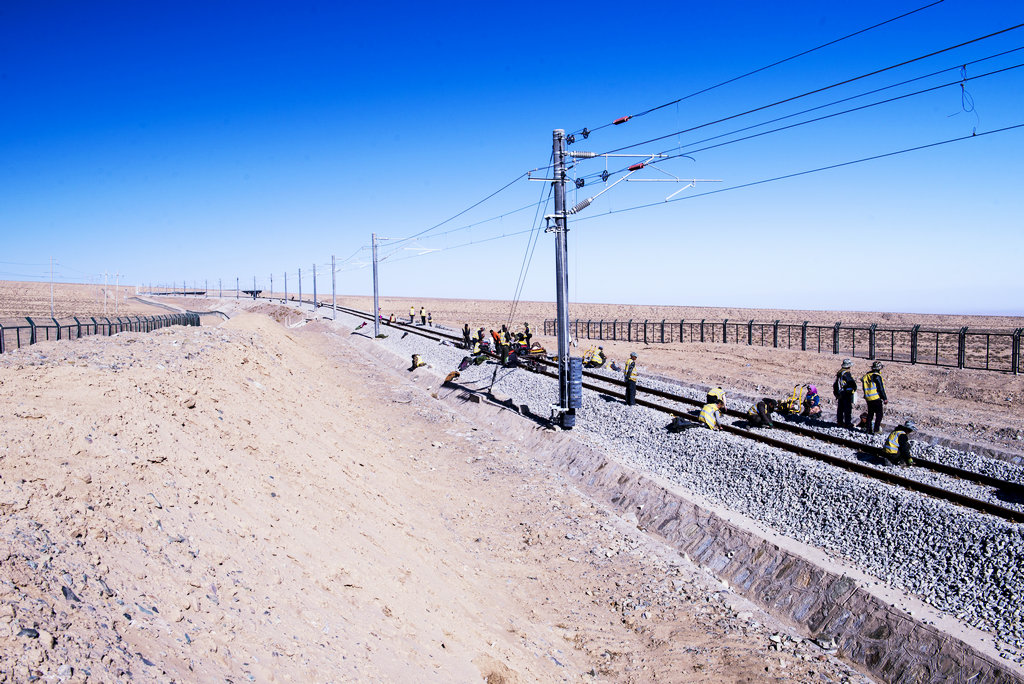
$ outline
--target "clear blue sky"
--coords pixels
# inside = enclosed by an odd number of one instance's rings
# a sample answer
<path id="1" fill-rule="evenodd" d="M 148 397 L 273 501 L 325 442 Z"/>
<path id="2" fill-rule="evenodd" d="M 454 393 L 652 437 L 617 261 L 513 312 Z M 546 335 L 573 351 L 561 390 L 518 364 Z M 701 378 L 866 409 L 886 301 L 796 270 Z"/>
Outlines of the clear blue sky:
<path id="1" fill-rule="evenodd" d="M 43 279 L 53 256 L 59 280 L 90 282 L 106 270 L 131 283 L 243 283 L 280 289 L 285 271 L 293 292 L 300 267 L 306 293 L 316 263 L 319 292 L 330 292 L 330 255 L 337 255 L 339 292 L 371 293 L 370 233 L 398 239 L 444 224 L 414 242 L 382 243 L 381 294 L 512 299 L 537 213 L 550 185 L 519 178 L 549 162 L 552 129 L 595 129 L 929 4 L 928 0 L 848 3 L 790 2 L 511 4 L 494 3 L 12 2 L 0 6 L 0 279 Z M 708 146 L 702 140 L 773 119 L 945 69 L 937 75 L 746 132 L 755 132 L 961 79 L 962 63 L 968 80 L 919 96 L 670 160 L 616 185 L 570 221 L 570 295 L 574 301 L 941 312 L 1024 313 L 1024 172 L 1024 129 L 980 135 L 1024 122 L 1024 67 L 978 79 L 987 72 L 1024 63 L 1024 49 L 975 64 L 975 60 L 1024 46 L 1024 28 L 724 123 L 689 129 L 1024 23 L 1024 3 L 947 0 L 913 15 L 619 125 L 601 128 L 569 149 L 605 152 L 668 135 L 627 152 L 677 154 Z M 521 297 L 548 301 L 554 298 L 553 238 L 540 234 Z M 975 138 L 829 171 L 698 197 L 707 192 L 973 134 Z M 600 158 L 582 162 L 572 171 L 587 183 L 568 197 L 571 204 L 607 188 L 596 175 L 630 163 Z M 682 184 L 631 182 L 668 176 L 713 179 L 662 202 Z M 510 187 L 451 221 L 445 222 L 518 177 Z"/>

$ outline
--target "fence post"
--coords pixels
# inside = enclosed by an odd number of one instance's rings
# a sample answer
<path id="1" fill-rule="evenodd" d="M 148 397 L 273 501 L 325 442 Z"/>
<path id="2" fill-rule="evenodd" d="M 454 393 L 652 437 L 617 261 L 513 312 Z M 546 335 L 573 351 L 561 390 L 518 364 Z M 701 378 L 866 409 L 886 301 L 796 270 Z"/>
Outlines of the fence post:
<path id="1" fill-rule="evenodd" d="M 592 323 L 591 319 L 588 319 L 587 324 L 587 337 L 588 339 L 592 339 L 591 332 L 591 323 Z"/>
<path id="2" fill-rule="evenodd" d="M 632 328 L 632 319 L 629 319 L 627 326 L 627 341 L 632 342 L 631 336 Z"/>
<path id="3" fill-rule="evenodd" d="M 77 326 L 77 338 L 81 338 L 81 324 L 77 316 L 74 319 Z"/>
<path id="4" fill-rule="evenodd" d="M 835 323 L 833 331 L 833 354 L 839 354 L 839 339 L 841 324 L 841 320 Z"/>
<path id="5" fill-rule="evenodd" d="M 684 342 L 684 326 L 685 320 L 681 318 L 679 325 L 679 341 L 680 343 Z"/>
<path id="6" fill-rule="evenodd" d="M 665 319 L 663 319 L 661 323 L 661 343 L 664 344 L 665 342 Z"/>
<path id="7" fill-rule="evenodd" d="M 752 346 L 752 335 L 754 319 L 750 319 L 748 322 L 748 346 Z"/>
<path id="8" fill-rule="evenodd" d="M 648 321 L 646 318 L 644 321 L 644 329 L 643 333 L 644 343 L 645 345 L 648 344 L 648 334 L 647 336 Z"/>
<path id="9" fill-rule="evenodd" d="M 806 352 L 807 333 L 808 321 L 804 321 L 801 327 L 801 350 Z"/>
<path id="10" fill-rule="evenodd" d="M 5 353 L 5 339 L 4 341 L 5 336 L 4 327 L 0 321 L 0 354 Z M 1016 365 L 1015 363 L 1014 368 L 1016 372 Z"/>
<path id="11" fill-rule="evenodd" d="M 727 342 L 727 324 L 728 320 L 727 318 L 723 320 L 723 329 L 722 342 L 725 343 Z"/>
<path id="12" fill-rule="evenodd" d="M 603 330 L 604 322 L 602 318 L 599 323 L 599 340 L 603 341 Z"/>
<path id="13" fill-rule="evenodd" d="M 704 328 L 704 324 L 706 319 L 701 319 L 700 328 L 700 341 L 702 344 L 705 340 Z"/>
<path id="14" fill-rule="evenodd" d="M 872 323 L 869 329 L 869 359 L 874 360 L 876 357 L 876 335 L 877 325 L 876 323 Z"/>
<path id="15" fill-rule="evenodd" d="M 1015 375 L 1019 374 L 1019 369 L 1021 357 L 1021 339 L 1024 328 L 1019 328 L 1014 331 L 1012 339 L 1012 351 L 1011 355 L 1012 369 L 1013 374 Z M 0 352 L 2 352 L 2 328 L 0 328 Z"/>
<path id="16" fill-rule="evenodd" d="M 25 317 L 30 326 L 30 340 L 29 344 L 36 344 L 36 325 L 30 317 Z"/>
<path id="17" fill-rule="evenodd" d="M 778 348 L 778 328 L 780 320 L 776 319 L 773 325 L 773 347 Z"/>
<path id="18" fill-rule="evenodd" d="M 911 341 L 910 364 L 917 364 L 918 346 L 918 337 L 920 328 L 920 324 L 912 326 L 911 333 Z"/>
<path id="19" fill-rule="evenodd" d="M 51 317 L 51 319 L 54 323 L 56 327 L 57 335 L 57 340 L 60 341 L 61 339 L 61 332 L 59 323 L 55 317 Z M 70 334 L 70 329 L 69 331 L 69 336 Z"/>
<path id="20" fill-rule="evenodd" d="M 957 367 L 961 369 L 965 367 L 966 347 L 966 336 L 968 328 L 969 327 L 965 326 L 959 330 L 958 337 Z"/>

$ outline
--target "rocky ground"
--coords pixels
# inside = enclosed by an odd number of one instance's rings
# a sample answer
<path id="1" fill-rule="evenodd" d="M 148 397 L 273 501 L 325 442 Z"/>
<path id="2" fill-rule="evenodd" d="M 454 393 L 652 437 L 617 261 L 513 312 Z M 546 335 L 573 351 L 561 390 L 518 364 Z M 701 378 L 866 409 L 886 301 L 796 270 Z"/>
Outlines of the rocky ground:
<path id="1" fill-rule="evenodd" d="M 220 327 L 168 328 L 151 333 L 44 343 L 0 358 L 0 681 L 490 681 L 862 681 L 828 653 L 831 645 L 809 643 L 750 606 L 682 558 L 591 503 L 507 436 L 468 422 L 397 373 L 376 366 L 349 344 L 345 333 L 324 322 L 290 329 L 262 315 L 241 315 Z M 292 325 L 291 313 L 279 311 L 277 319 Z"/>

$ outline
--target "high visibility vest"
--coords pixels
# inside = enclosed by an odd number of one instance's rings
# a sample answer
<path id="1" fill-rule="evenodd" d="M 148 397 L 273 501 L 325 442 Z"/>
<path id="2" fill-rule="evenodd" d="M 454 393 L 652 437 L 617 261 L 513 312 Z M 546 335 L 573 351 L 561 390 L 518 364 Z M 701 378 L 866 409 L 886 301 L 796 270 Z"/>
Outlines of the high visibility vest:
<path id="1" fill-rule="evenodd" d="M 635 382 L 637 379 L 637 374 L 635 368 L 635 361 L 631 359 L 625 364 L 624 372 L 625 380 Z"/>
<path id="2" fill-rule="evenodd" d="M 499 341 L 504 345 L 508 345 L 509 340 L 507 331 L 503 330 L 499 332 Z"/>
<path id="3" fill-rule="evenodd" d="M 424 308 L 422 307 L 421 306 L 420 315 L 423 316 L 426 314 L 426 313 Z"/>
<path id="4" fill-rule="evenodd" d="M 758 408 L 758 404 L 761 402 L 757 402 L 748 410 L 748 414 L 751 418 L 759 415 Z"/>
<path id="5" fill-rule="evenodd" d="M 898 454 L 899 450 L 899 436 L 905 433 L 901 430 L 897 429 L 890 433 L 886 440 L 884 448 L 885 453 L 892 455 Z"/>
<path id="6" fill-rule="evenodd" d="M 414 307 L 411 306 L 410 309 L 410 315 L 414 315 L 415 311 L 414 312 Z"/>
<path id="7" fill-rule="evenodd" d="M 596 351 L 592 356 L 592 362 L 598 364 L 603 363 L 604 359 L 603 355 L 600 351 Z"/>
<path id="8" fill-rule="evenodd" d="M 481 348 L 479 340 L 474 340 L 474 342 L 472 352 L 475 354 L 480 354 L 481 352 Z"/>
<path id="9" fill-rule="evenodd" d="M 875 378 L 878 374 L 874 371 L 870 371 L 862 377 L 862 385 L 864 393 L 864 397 L 866 401 L 873 401 L 881 399 L 878 390 L 878 384 Z"/>
<path id="10" fill-rule="evenodd" d="M 720 412 L 716 403 L 709 403 L 704 406 L 701 411 L 698 420 L 709 428 L 714 429 L 718 428 Z"/>
<path id="11" fill-rule="evenodd" d="M 725 394 L 723 388 L 714 388 L 706 394 L 710 397 L 720 400 L 724 402 L 725 398 Z"/>

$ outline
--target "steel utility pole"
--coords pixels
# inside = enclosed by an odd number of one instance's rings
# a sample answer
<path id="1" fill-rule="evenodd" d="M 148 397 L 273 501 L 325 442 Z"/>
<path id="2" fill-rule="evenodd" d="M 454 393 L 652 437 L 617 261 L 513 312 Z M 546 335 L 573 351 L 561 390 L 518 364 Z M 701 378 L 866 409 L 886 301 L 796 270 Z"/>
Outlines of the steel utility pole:
<path id="1" fill-rule="evenodd" d="M 255 301 L 257 296 L 256 294 L 257 290 L 256 289 L 256 277 L 254 274 L 253 279 L 253 298 Z"/>
<path id="2" fill-rule="evenodd" d="M 581 407 L 581 389 L 573 396 L 571 383 L 574 379 L 577 385 L 581 383 L 581 364 L 575 374 L 571 372 L 571 360 L 569 355 L 568 312 L 567 235 L 568 230 L 565 203 L 565 145 L 564 130 L 556 128 L 553 132 L 553 147 L 554 169 L 553 183 L 554 195 L 554 228 L 549 227 L 547 230 L 555 233 L 557 347 L 558 351 L 559 397 L 556 419 L 562 428 L 569 429 L 575 425 L 575 409 Z"/>
<path id="3" fill-rule="evenodd" d="M 270 277 L 270 290 L 268 298 L 272 299 L 273 297 L 273 276 L 271 272 Z"/>
<path id="4" fill-rule="evenodd" d="M 314 314 L 318 308 L 317 291 L 317 282 L 316 265 L 314 262 L 313 267 L 313 308 Z"/>
<path id="5" fill-rule="evenodd" d="M 287 293 L 287 274 L 285 271 L 284 276 L 284 298 L 283 303 L 286 303 L 288 298 Z"/>
<path id="6" fill-rule="evenodd" d="M 337 311 L 336 298 L 336 276 L 335 255 L 332 255 L 331 259 L 332 267 L 332 305 L 333 313 L 332 320 L 336 320 Z"/>
<path id="7" fill-rule="evenodd" d="M 299 308 L 301 311 L 302 295 L 302 286 L 301 267 L 298 270 L 298 292 Z"/>
<path id="8" fill-rule="evenodd" d="M 223 296 L 222 284 L 222 280 L 223 279 L 219 278 L 218 279 L 219 298 L 222 298 Z"/>
<path id="9" fill-rule="evenodd" d="M 380 333 L 379 326 L 380 318 L 378 314 L 379 308 L 378 281 L 377 244 L 377 237 L 375 233 L 372 233 L 372 253 L 373 275 L 373 294 L 374 335 L 375 339 Z"/>
<path id="10" fill-rule="evenodd" d="M 237 301 L 240 297 L 240 292 L 239 279 L 240 278 L 236 277 L 236 299 Z"/>

